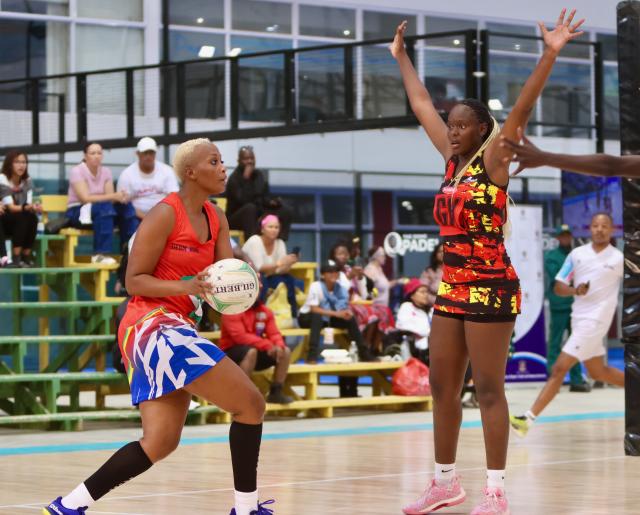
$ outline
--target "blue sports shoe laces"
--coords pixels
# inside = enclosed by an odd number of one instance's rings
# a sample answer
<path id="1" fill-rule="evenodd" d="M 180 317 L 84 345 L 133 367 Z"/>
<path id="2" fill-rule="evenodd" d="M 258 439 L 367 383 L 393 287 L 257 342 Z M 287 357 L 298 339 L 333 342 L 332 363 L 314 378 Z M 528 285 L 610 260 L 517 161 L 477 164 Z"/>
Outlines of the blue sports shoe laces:
<path id="1" fill-rule="evenodd" d="M 258 504 L 258 509 L 257 511 L 253 511 L 250 513 L 257 515 L 271 515 L 275 512 L 274 511 L 268 508 L 264 507 L 265 505 L 274 504 L 276 500 L 272 499 Z"/>

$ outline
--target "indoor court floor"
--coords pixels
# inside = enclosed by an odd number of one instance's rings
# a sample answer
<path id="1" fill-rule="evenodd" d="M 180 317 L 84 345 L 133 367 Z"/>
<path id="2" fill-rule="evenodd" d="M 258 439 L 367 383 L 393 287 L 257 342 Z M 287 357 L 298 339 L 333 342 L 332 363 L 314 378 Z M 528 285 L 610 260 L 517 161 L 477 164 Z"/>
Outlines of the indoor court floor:
<path id="1" fill-rule="evenodd" d="M 277 515 L 362 513 L 381 515 L 400 514 L 403 503 L 418 495 L 434 471 L 430 413 L 404 413 L 336 417 L 332 419 L 302 419 L 266 422 L 261 456 L 260 479 L 262 501 L 273 497 L 277 502 L 272 507 Z M 640 458 L 625 457 L 622 442 L 624 430 L 624 390 L 608 388 L 586 394 L 563 391 L 524 440 L 512 434 L 507 475 L 507 491 L 514 515 L 535 514 L 591 515 L 640 513 Z M 110 424 L 75 433 L 0 430 L 0 513 L 22 514 L 39 513 L 40 507 L 58 495 L 64 494 L 96 469 L 119 446 L 140 436 L 138 426 L 131 424 L 124 428 Z M 193 514 L 228 514 L 232 505 L 232 480 L 225 425 L 188 426 L 183 433 L 184 444 L 175 453 L 140 477 L 107 495 L 88 512 L 92 514 L 144 515 Z M 468 514 L 484 487 L 484 451 L 478 410 L 465 409 L 457 463 L 467 494 L 466 503 L 437 513 Z M 538 391 L 529 387 L 508 390 L 512 412 L 520 413 L 528 407 Z"/>

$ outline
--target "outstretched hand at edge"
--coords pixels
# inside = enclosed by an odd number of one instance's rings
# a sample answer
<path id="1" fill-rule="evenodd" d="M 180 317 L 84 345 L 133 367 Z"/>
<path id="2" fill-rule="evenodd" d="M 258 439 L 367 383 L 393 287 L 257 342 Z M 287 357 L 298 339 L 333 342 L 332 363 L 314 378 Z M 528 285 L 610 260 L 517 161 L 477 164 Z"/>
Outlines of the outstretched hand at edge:
<path id="1" fill-rule="evenodd" d="M 556 22 L 555 28 L 551 31 L 548 30 L 543 22 L 538 22 L 546 47 L 557 53 L 570 41 L 582 35 L 584 31 L 576 31 L 585 21 L 584 17 L 571 26 L 571 24 L 577 11 L 573 9 L 565 21 L 566 8 L 563 8 Z"/>
<path id="2" fill-rule="evenodd" d="M 508 165 L 511 162 L 518 162 L 519 166 L 514 172 L 509 175 L 515 176 L 527 168 L 535 168 L 545 164 L 544 159 L 545 153 L 532 143 L 524 134 L 522 127 L 517 127 L 517 134 L 518 140 L 514 141 L 501 135 L 500 147 L 508 149 L 513 154 L 509 157 L 504 157 L 503 162 Z"/>
<path id="3" fill-rule="evenodd" d="M 404 52 L 405 54 L 404 34 L 406 30 L 408 22 L 404 19 L 398 26 L 392 43 L 389 48 L 392 55 L 397 60 Z"/>

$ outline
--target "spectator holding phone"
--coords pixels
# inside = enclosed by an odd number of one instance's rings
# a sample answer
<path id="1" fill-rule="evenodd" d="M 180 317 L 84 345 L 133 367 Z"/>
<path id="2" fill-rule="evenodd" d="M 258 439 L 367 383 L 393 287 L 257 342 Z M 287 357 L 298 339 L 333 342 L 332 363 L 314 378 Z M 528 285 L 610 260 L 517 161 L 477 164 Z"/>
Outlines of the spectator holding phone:
<path id="1" fill-rule="evenodd" d="M 275 289 L 281 283 L 285 283 L 287 290 L 287 298 L 291 308 L 292 318 L 296 318 L 298 312 L 295 293 L 296 286 L 303 288 L 302 282 L 295 279 L 290 273 L 291 268 L 298 260 L 298 253 L 288 253 L 284 241 L 279 237 L 281 226 L 278 217 L 272 214 L 268 214 L 260 219 L 261 230 L 259 235 L 252 236 L 247 240 L 242 249 L 254 264 L 254 268 L 263 275 L 263 287 L 261 291 L 261 300 L 265 300 L 269 290 Z"/>

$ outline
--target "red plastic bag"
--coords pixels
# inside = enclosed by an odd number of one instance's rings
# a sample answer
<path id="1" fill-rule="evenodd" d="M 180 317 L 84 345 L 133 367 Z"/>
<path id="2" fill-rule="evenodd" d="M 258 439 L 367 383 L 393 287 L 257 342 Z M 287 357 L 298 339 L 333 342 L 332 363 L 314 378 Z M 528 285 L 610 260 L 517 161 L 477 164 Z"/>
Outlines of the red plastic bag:
<path id="1" fill-rule="evenodd" d="M 412 357 L 407 361 L 405 365 L 396 371 L 392 377 L 392 392 L 397 395 L 410 396 L 426 396 L 431 395 L 429 380 L 429 369 L 424 363 L 417 359 Z"/>

